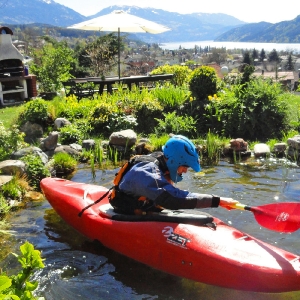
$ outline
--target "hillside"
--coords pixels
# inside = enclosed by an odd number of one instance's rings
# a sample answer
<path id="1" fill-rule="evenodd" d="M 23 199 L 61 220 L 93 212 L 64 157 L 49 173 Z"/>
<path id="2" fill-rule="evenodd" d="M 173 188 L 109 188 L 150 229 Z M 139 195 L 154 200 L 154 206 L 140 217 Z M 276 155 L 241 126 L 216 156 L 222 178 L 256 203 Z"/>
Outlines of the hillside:
<path id="1" fill-rule="evenodd" d="M 255 23 L 251 24 L 247 24 L 237 28 L 232 29 L 216 38 L 215 41 L 224 41 L 247 42 L 261 42 L 284 43 L 300 43 L 300 15 L 294 19 L 290 21 L 285 21 L 274 24 L 265 22 Z"/>
<path id="2" fill-rule="evenodd" d="M 0 25 L 6 26 L 9 24 L 21 24 L 40 23 L 57 26 L 68 26 L 72 24 L 84 21 L 88 18 L 65 6 L 59 4 L 54 1 L 50 0 L 14 0 L 12 1 L 5 1 L 0 7 Z"/>

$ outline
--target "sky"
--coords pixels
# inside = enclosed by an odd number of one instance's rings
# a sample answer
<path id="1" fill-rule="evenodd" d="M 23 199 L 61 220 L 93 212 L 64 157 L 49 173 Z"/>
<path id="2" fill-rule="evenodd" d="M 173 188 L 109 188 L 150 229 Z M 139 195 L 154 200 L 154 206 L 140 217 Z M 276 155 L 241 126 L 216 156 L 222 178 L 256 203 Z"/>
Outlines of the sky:
<path id="1" fill-rule="evenodd" d="M 279 2 L 272 0 L 253 0 L 249 1 L 235 0 L 208 0 L 204 1 L 190 0 L 178 1 L 180 0 L 125 0 L 86 0 L 82 1 L 74 0 L 53 0 L 56 2 L 66 6 L 85 16 L 93 15 L 105 8 L 114 5 L 123 5 L 145 7 L 152 7 L 158 9 L 185 14 L 197 12 L 204 13 L 223 13 L 235 17 L 240 20 L 249 23 L 254 23 L 263 21 L 273 23 L 291 20 L 300 15 L 300 9 L 299 0 L 290 0 L 286 2 Z"/>

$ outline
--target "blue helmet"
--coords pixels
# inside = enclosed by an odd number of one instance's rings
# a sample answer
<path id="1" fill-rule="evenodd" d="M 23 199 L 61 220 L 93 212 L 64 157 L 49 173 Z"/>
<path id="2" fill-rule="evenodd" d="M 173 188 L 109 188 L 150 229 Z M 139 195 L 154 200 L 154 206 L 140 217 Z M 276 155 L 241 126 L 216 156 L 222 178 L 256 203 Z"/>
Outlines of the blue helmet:
<path id="1" fill-rule="evenodd" d="M 170 173 L 171 180 L 176 183 L 183 179 L 181 175 L 177 174 L 177 170 L 179 166 L 184 166 L 191 167 L 195 172 L 199 172 L 201 170 L 199 156 L 196 148 L 194 144 L 187 138 L 181 135 L 175 135 L 169 139 L 162 149 L 165 157 L 168 159 L 166 163 Z"/>

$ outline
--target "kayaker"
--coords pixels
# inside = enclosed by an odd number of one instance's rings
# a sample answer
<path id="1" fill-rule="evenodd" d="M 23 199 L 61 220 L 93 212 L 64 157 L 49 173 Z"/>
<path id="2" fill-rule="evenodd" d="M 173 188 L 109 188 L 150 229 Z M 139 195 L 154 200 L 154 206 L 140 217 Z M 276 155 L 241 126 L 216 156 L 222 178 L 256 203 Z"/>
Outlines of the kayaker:
<path id="1" fill-rule="evenodd" d="M 194 144 L 187 138 L 181 135 L 173 135 L 166 143 L 163 147 L 163 152 L 155 153 L 149 156 L 144 156 L 142 161 L 137 160 L 125 174 L 120 179 L 119 183 L 115 187 L 110 202 L 116 212 L 131 214 L 145 214 L 148 212 L 157 212 L 163 209 L 169 209 L 173 210 L 182 209 L 194 209 L 220 206 L 231 210 L 230 205 L 238 202 L 230 198 L 223 198 L 218 196 L 207 194 L 193 193 L 186 190 L 182 190 L 173 185 L 175 183 L 180 182 L 183 178 L 182 174 L 187 172 L 189 167 L 198 172 L 201 170 L 198 152 Z"/>

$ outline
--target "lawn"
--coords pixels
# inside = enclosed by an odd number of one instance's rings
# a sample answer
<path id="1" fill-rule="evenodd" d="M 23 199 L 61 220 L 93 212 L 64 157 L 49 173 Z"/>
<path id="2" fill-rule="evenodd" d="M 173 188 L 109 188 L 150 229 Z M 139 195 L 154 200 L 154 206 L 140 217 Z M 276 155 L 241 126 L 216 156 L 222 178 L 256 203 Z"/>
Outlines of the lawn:
<path id="1" fill-rule="evenodd" d="M 23 107 L 22 105 L 20 106 L 5 107 L 0 109 L 0 122 L 2 122 L 5 128 L 9 128 L 12 124 L 14 124 L 19 114 Z"/>

